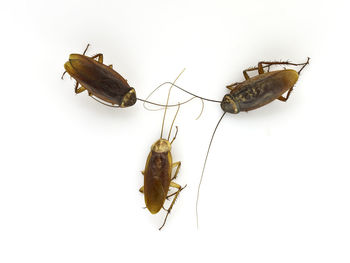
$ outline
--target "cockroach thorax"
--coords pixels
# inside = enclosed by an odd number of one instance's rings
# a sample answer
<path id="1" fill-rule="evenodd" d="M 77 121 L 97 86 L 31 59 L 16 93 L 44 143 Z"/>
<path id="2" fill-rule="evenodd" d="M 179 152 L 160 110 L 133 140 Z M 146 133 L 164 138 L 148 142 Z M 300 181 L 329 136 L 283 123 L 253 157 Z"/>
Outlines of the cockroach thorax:
<path id="1" fill-rule="evenodd" d="M 123 98 L 121 105 L 121 107 L 127 107 L 131 106 L 135 104 L 137 99 L 136 98 L 136 93 L 134 88 L 132 88 Z"/>
<path id="2" fill-rule="evenodd" d="M 165 139 L 160 139 L 154 143 L 151 148 L 152 151 L 159 153 L 163 152 L 167 152 L 171 151 L 171 145 L 169 141 Z"/>

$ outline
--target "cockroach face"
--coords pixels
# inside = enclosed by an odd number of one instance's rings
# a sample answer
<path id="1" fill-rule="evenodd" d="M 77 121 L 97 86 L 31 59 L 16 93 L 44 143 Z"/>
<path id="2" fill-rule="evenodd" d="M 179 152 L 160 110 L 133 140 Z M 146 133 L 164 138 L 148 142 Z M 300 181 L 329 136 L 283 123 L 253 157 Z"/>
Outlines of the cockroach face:
<path id="1" fill-rule="evenodd" d="M 136 93 L 134 89 L 132 88 L 123 98 L 122 102 L 120 106 L 123 107 L 128 107 L 134 105 L 136 102 Z"/>
<path id="2" fill-rule="evenodd" d="M 159 153 L 166 152 L 170 152 L 171 150 L 171 145 L 169 141 L 164 139 L 160 139 L 154 143 L 151 148 L 152 151 Z"/>
<path id="3" fill-rule="evenodd" d="M 221 103 L 221 107 L 224 112 L 228 112 L 231 113 L 236 114 L 240 112 L 239 107 L 237 103 L 233 98 L 231 94 L 226 94 L 223 99 Z"/>

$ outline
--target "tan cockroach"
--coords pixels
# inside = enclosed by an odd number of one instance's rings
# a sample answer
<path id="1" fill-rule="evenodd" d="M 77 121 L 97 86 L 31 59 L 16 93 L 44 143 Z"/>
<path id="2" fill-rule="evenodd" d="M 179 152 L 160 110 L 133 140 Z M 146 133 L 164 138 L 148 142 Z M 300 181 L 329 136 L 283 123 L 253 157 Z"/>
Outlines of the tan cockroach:
<path id="1" fill-rule="evenodd" d="M 139 191 L 144 194 L 145 203 L 147 208 L 152 214 L 157 214 L 163 207 L 167 212 L 162 225 L 159 229 L 160 231 L 165 224 L 168 216 L 179 194 L 186 186 L 182 187 L 173 181 L 176 178 L 181 166 L 181 161 L 173 162 L 171 151 L 171 147 L 177 135 L 178 129 L 176 125 L 176 132 L 171 142 L 169 142 L 172 128 L 179 110 L 180 105 L 179 105 L 171 125 L 167 139 L 163 139 L 163 131 L 165 118 L 172 86 L 169 89 L 167 100 L 164 111 L 160 139 L 155 142 L 152 146 L 146 162 L 145 168 L 142 172 L 144 179 L 144 184 Z M 172 196 L 174 197 L 168 209 L 164 208 L 165 200 Z M 168 195 L 169 187 L 177 188 L 176 192 Z M 177 168 L 173 176 L 173 168 Z M 182 74 L 183 70 L 178 77 Z"/>

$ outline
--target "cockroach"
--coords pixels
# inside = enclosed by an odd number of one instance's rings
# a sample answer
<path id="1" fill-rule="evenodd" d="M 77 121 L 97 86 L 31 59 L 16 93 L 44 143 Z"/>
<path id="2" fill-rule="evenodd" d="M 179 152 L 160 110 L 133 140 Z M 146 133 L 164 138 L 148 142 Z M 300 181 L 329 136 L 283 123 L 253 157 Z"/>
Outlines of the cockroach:
<path id="1" fill-rule="evenodd" d="M 70 54 L 69 59 L 64 65 L 65 71 L 61 78 L 63 79 L 64 74 L 67 73 L 76 80 L 75 89 L 75 93 L 78 94 L 86 90 L 87 90 L 89 96 L 101 103 L 107 106 L 121 108 L 129 107 L 135 104 L 137 100 L 138 100 L 155 105 L 164 107 L 165 105 L 160 104 L 141 99 L 136 97 L 136 93 L 134 88 L 130 87 L 126 79 L 123 78 L 119 73 L 114 70 L 112 65 L 108 65 L 103 64 L 103 56 L 102 52 L 91 57 L 85 55 L 89 47 L 89 43 L 82 54 Z M 180 105 L 188 102 L 194 98 L 192 98 L 184 102 L 180 103 Z M 166 107 L 173 107 L 177 105 L 169 105 Z"/>
<path id="2" fill-rule="evenodd" d="M 193 96 L 206 100 L 220 103 L 221 107 L 224 112 L 220 118 L 214 130 L 208 147 L 197 192 L 196 208 L 197 228 L 198 226 L 198 207 L 199 193 L 210 148 L 216 131 L 221 121 L 226 113 L 230 113 L 237 114 L 243 111 L 247 112 L 261 107 L 277 99 L 286 103 L 292 91 L 294 86 L 298 79 L 301 72 L 309 62 L 310 58 L 309 57 L 305 63 L 296 64 L 288 62 L 259 62 L 257 67 L 249 68 L 243 71 L 243 73 L 245 80 L 241 82 L 237 82 L 227 86 L 231 93 L 225 95 L 221 101 L 208 99 L 196 95 L 181 88 L 174 84 L 174 86 Z M 281 65 L 302 66 L 298 72 L 292 69 L 285 69 L 273 71 L 269 71 L 272 65 Z M 250 77 L 247 72 L 257 70 L 258 76 Z M 168 81 L 162 84 L 170 84 Z M 285 97 L 282 95 L 287 92 Z M 265 72 L 264 68 L 268 70 Z"/>
<path id="3" fill-rule="evenodd" d="M 165 106 L 162 125 L 160 139 L 155 142 L 151 147 L 151 150 L 147 158 L 145 168 L 142 172 L 144 179 L 144 185 L 138 190 L 144 194 L 144 198 L 147 209 L 153 214 L 158 213 L 163 207 L 167 212 L 164 220 L 159 230 L 161 230 L 165 224 L 168 216 L 179 194 L 186 186 L 182 187 L 173 181 L 177 176 L 182 162 L 173 162 L 171 151 L 172 144 L 177 135 L 178 129 L 176 125 L 176 132 L 171 142 L 169 142 L 172 128 L 179 110 L 179 105 L 170 128 L 169 134 L 167 139 L 163 139 L 163 132 L 164 124 L 170 93 L 172 86 L 170 86 L 168 94 L 167 101 Z M 165 200 L 172 196 L 174 197 L 168 209 L 164 208 Z M 170 187 L 177 188 L 176 192 L 168 195 L 169 189 Z M 172 176 L 173 168 L 176 168 L 174 175 Z M 179 76 L 181 75 L 182 71 Z"/>

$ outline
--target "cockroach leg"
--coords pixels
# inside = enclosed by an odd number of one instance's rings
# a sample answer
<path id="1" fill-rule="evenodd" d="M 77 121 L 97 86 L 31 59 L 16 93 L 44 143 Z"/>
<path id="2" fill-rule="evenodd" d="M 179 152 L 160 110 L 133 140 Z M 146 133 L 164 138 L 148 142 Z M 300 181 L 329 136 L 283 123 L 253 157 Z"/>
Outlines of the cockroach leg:
<path id="1" fill-rule="evenodd" d="M 104 54 L 101 53 L 97 54 L 91 57 L 93 59 L 97 58 L 97 61 L 102 64 L 103 64 L 103 55 Z"/>
<path id="2" fill-rule="evenodd" d="M 172 164 L 172 169 L 176 167 L 176 169 L 174 175 L 171 179 L 171 181 L 172 181 L 177 178 L 178 173 L 181 166 L 181 161 L 179 161 Z M 166 199 L 169 200 L 168 198 L 176 194 L 176 193 L 177 192 L 173 193 L 167 196 Z"/>
<path id="3" fill-rule="evenodd" d="M 144 186 L 143 186 L 138 190 L 142 193 L 144 193 Z M 144 175 L 144 171 L 141 171 L 142 175 Z"/>
<path id="4" fill-rule="evenodd" d="M 174 175 L 171 179 L 171 181 L 175 179 L 176 179 L 178 173 L 181 166 L 181 161 L 177 161 L 179 162 L 176 162 L 172 164 L 172 168 L 173 168 L 177 167 L 176 168 Z"/>
<path id="5" fill-rule="evenodd" d="M 243 74 L 246 80 L 250 79 L 250 78 L 247 72 L 249 71 L 253 71 L 258 70 L 259 75 L 260 74 L 263 74 L 264 72 L 263 68 L 268 67 L 269 69 L 270 65 L 262 66 L 259 70 L 259 64 L 258 67 L 254 67 L 246 69 L 243 72 Z M 231 85 L 237 84 L 235 83 Z M 241 83 L 236 83 L 239 84 Z M 260 73 L 261 72 L 263 73 Z"/>
<path id="6" fill-rule="evenodd" d="M 177 192 L 175 192 L 171 194 L 166 197 L 166 198 L 169 202 L 169 199 L 167 199 L 175 195 Z M 165 210 L 167 211 L 166 208 Z"/>
<path id="7" fill-rule="evenodd" d="M 310 57 L 308 57 L 306 62 L 302 64 L 303 66 L 302 67 L 298 72 L 299 75 L 301 72 L 305 67 L 305 66 L 309 64 Z"/>
<path id="8" fill-rule="evenodd" d="M 246 80 L 248 80 L 250 78 L 248 74 L 247 75 L 247 71 L 249 71 L 249 69 L 246 70 L 245 71 L 244 69 L 243 74 Z"/>
<path id="9" fill-rule="evenodd" d="M 286 97 L 281 96 L 278 98 L 277 99 L 281 101 L 286 102 L 288 99 L 293 89 L 293 87 L 290 89 L 289 89 L 287 94 Z"/>
<path id="10" fill-rule="evenodd" d="M 307 61 L 305 63 L 301 63 L 295 64 L 297 63 L 291 63 L 287 61 L 283 62 L 282 61 L 280 62 L 277 61 L 273 62 L 259 62 L 258 64 L 259 74 L 263 74 L 264 73 L 263 69 L 264 67 L 268 67 L 268 68 L 273 65 L 287 65 L 298 66 L 302 66 L 302 67 L 298 72 L 299 75 L 300 73 L 309 62 L 310 58 L 308 57 Z M 260 73 L 260 69 L 261 71 L 263 73 Z M 262 65 L 265 64 L 265 66 Z"/>
<path id="11" fill-rule="evenodd" d="M 250 78 L 247 72 L 249 71 L 253 71 L 258 70 L 258 74 L 263 74 L 265 73 L 264 68 L 267 68 L 267 72 L 270 72 L 270 67 L 273 65 L 283 65 L 304 66 L 299 70 L 298 75 L 304 67 L 309 63 L 309 59 L 311 58 L 308 58 L 307 62 L 303 63 L 295 64 L 296 63 L 291 63 L 287 61 L 280 61 L 282 62 L 277 61 L 271 62 L 267 62 L 263 61 L 259 62 L 257 67 L 250 68 L 243 71 L 243 74 L 246 80 L 247 80 Z M 227 87 L 230 87 L 237 83 L 235 83 L 229 86 Z"/>
<path id="12" fill-rule="evenodd" d="M 113 65 L 111 64 L 107 67 L 113 68 Z"/>
<path id="13" fill-rule="evenodd" d="M 85 88 L 81 86 L 78 88 L 79 84 L 80 83 L 76 82 L 75 89 L 75 93 L 78 94 L 86 90 Z"/>
<path id="14" fill-rule="evenodd" d="M 236 82 L 232 84 L 231 84 L 225 87 L 232 91 L 235 90 L 238 85 L 242 83 L 243 82 Z"/>
<path id="15" fill-rule="evenodd" d="M 171 142 L 169 143 L 172 144 L 173 142 L 176 138 L 178 131 L 178 126 L 176 126 L 176 132 Z"/>
<path id="16" fill-rule="evenodd" d="M 171 204 L 167 210 L 167 213 L 165 217 L 164 221 L 162 225 L 159 229 L 160 230 L 162 229 L 166 222 L 167 218 L 170 213 L 177 198 L 179 194 L 187 185 L 186 185 L 183 187 L 182 188 L 179 184 L 172 182 L 170 182 L 170 186 L 179 189 L 174 193 L 175 195 L 173 199 Z"/>

